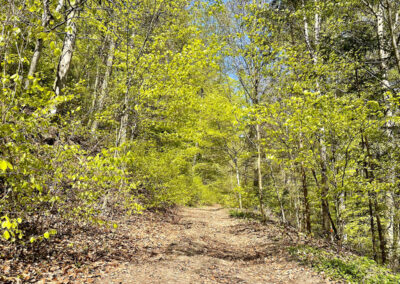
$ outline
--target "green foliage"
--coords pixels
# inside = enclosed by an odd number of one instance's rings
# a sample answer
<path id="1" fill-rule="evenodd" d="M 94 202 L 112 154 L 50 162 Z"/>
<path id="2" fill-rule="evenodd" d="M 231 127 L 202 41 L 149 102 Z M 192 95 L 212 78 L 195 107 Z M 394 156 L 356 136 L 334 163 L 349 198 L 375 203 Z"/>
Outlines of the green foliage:
<path id="1" fill-rule="evenodd" d="M 176 204 L 192 206 L 217 203 L 246 209 L 266 206 L 282 220 L 310 233 L 335 239 L 381 261 L 388 255 L 393 266 L 398 264 L 400 211 L 398 176 L 400 172 L 397 125 L 400 121 L 397 88 L 400 64 L 393 40 L 398 38 L 399 30 L 388 22 L 400 6 L 393 1 L 387 1 L 383 17 L 382 33 L 377 31 L 379 11 L 384 6 L 376 1 L 268 1 L 262 4 L 244 0 L 239 6 L 235 1 L 185 1 L 181 0 L 131 1 L 72 1 L 58 7 L 56 1 L 17 1 L 5 1 L 0 8 L 2 31 L 0 38 L 0 195 L 0 214 L 3 218 L 2 241 L 29 242 L 44 241 L 62 229 L 62 223 L 112 225 L 108 217 L 116 212 L 139 214 L 148 208 L 170 206 Z M 234 216 L 249 217 L 241 211 Z"/>
<path id="2" fill-rule="evenodd" d="M 18 225 L 22 223 L 22 219 L 21 218 L 11 219 L 7 216 L 2 216 L 4 217 L 1 217 L 2 222 L 1 223 L 2 236 L 5 240 L 9 241 L 14 242 L 18 239 L 22 239 L 23 235 L 23 233 L 19 228 L 18 230 Z"/>
<path id="3" fill-rule="evenodd" d="M 262 216 L 259 214 L 255 212 L 239 210 L 238 210 L 233 209 L 229 211 L 229 215 L 234 218 L 243 219 L 250 219 L 262 221 Z"/>
<path id="4" fill-rule="evenodd" d="M 297 247 L 292 247 L 288 250 L 295 258 L 303 263 L 311 266 L 318 271 L 323 271 L 330 277 L 340 280 L 345 280 L 351 283 L 398 283 L 400 280 L 400 276 L 385 267 L 379 265 L 374 261 L 365 257 L 355 256 L 342 256 L 329 252 L 307 246 L 299 246 Z"/>
<path id="5" fill-rule="evenodd" d="M 2 91 L 0 97 L 0 215 L 6 217 L 2 229 L 3 240 L 18 241 L 22 243 L 45 241 L 64 229 L 58 225 L 66 222 L 86 224 L 111 225 L 106 217 L 116 211 L 139 215 L 146 208 L 169 206 L 175 204 L 187 205 L 212 204 L 223 199 L 225 167 L 225 156 L 216 154 L 214 137 L 224 136 L 217 125 L 221 121 L 231 121 L 226 116 L 230 108 L 224 110 L 220 105 L 231 106 L 224 94 L 224 80 L 214 80 L 220 73 L 220 42 L 214 38 L 200 38 L 202 26 L 191 22 L 190 16 L 191 10 L 187 1 L 145 1 L 85 2 L 75 1 L 56 8 L 56 2 L 5 3 L 0 10 L 4 33 L 0 39 Z M 70 65 L 67 78 L 61 80 L 62 89 L 57 96 L 54 92 L 54 78 L 59 69 L 57 65 L 63 55 L 66 37 L 57 35 L 68 33 L 72 36 L 77 25 L 77 39 L 70 51 L 71 61 L 60 68 Z M 38 51 L 40 53 L 37 66 L 32 66 Z M 28 69 L 35 67 L 33 74 L 28 75 Z M 17 223 L 22 219 L 24 224 Z"/>

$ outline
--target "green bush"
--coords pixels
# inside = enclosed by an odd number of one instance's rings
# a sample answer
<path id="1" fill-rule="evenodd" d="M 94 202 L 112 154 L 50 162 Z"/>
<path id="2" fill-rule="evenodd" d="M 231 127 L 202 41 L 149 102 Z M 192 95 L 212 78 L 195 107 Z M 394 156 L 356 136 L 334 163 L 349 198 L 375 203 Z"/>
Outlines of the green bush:
<path id="1" fill-rule="evenodd" d="M 234 218 L 243 219 L 250 219 L 261 220 L 262 218 L 260 214 L 253 212 L 240 210 L 234 209 L 236 210 L 231 210 L 229 211 L 229 215 Z"/>
<path id="2" fill-rule="evenodd" d="M 311 266 L 318 271 L 324 271 L 329 276 L 336 279 L 346 280 L 350 283 L 400 283 L 400 276 L 385 267 L 379 265 L 374 261 L 369 258 L 351 255 L 352 256 L 343 256 L 308 246 L 298 246 L 289 248 L 290 254 L 303 263 Z"/>

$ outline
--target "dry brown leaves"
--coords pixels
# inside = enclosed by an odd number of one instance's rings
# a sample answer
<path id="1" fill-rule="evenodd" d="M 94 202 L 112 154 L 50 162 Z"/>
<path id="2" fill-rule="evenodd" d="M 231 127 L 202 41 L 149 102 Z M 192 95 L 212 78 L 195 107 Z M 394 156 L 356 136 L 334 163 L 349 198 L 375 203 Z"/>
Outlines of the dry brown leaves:
<path id="1" fill-rule="evenodd" d="M 167 225 L 174 221 L 172 211 L 166 211 L 161 214 L 149 212 L 139 215 L 128 217 L 119 216 L 114 218 L 113 222 L 119 225 L 117 229 L 107 227 L 83 226 L 78 227 L 73 224 L 61 234 L 53 237 L 49 240 L 45 240 L 40 243 L 29 244 L 22 246 L 0 241 L 0 283 L 92 283 L 103 274 L 125 263 L 139 262 L 146 258 L 152 257 L 157 247 L 161 247 L 162 243 L 158 236 L 159 231 L 167 229 Z"/>

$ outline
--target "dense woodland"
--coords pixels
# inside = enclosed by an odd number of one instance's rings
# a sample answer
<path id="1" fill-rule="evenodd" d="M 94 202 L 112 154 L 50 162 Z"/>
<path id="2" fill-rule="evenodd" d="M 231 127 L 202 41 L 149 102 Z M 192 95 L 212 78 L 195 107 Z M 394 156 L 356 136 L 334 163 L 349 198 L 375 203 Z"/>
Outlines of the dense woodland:
<path id="1" fill-rule="evenodd" d="M 272 1 L 96 0 L 0 0 L 0 71 L 0 209 L 2 242 L 11 242 L 18 246 L 34 246 L 78 223 L 108 226 L 112 214 L 139 214 L 145 210 L 180 205 L 192 206 L 219 203 L 229 207 L 260 210 L 263 220 L 274 214 L 284 223 L 306 234 L 323 238 L 394 268 L 400 266 L 400 131 L 399 93 L 400 89 L 400 0 L 276 0 Z"/>

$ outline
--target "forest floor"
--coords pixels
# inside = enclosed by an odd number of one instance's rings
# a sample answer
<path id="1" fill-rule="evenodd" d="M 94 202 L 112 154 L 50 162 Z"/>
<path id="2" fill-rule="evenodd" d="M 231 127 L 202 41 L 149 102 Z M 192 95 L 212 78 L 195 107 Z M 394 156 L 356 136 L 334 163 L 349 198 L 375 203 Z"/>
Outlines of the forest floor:
<path id="1" fill-rule="evenodd" d="M 241 220 L 230 217 L 228 210 L 218 207 L 205 207 L 203 208 L 180 208 L 170 223 L 165 223 L 150 234 L 148 250 L 150 257 L 143 262 L 135 263 L 125 263 L 110 271 L 103 273 L 102 277 L 97 279 L 96 283 L 297 283 L 334 283 L 306 267 L 294 261 L 288 253 L 288 248 L 298 244 L 299 237 L 292 232 L 271 223 L 263 225 L 256 221 Z"/>
<path id="2" fill-rule="evenodd" d="M 41 243 L 23 247 L 17 250 L 5 243 L 0 243 L 0 283 L 97 283 L 101 284 L 116 283 L 237 283 L 336 283 L 298 262 L 287 252 L 290 247 L 306 244 L 318 246 L 315 239 L 308 238 L 289 227 L 284 227 L 272 221 L 262 224 L 258 221 L 250 219 L 238 219 L 229 216 L 229 210 L 216 206 L 199 208 L 178 208 L 160 212 L 146 212 L 142 215 L 127 216 L 116 214 L 113 219 L 119 224 L 118 229 L 106 227 L 67 227 L 63 232 Z"/>

